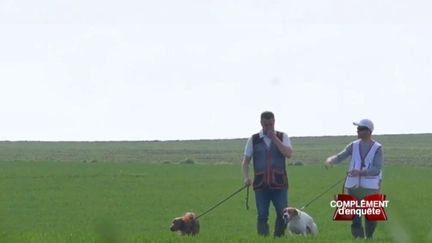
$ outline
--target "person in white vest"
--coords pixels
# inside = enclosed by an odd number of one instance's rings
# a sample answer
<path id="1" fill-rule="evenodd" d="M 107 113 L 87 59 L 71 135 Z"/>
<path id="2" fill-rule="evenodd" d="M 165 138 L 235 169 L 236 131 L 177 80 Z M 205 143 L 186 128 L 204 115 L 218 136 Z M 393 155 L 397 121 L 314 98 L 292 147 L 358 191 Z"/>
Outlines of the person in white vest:
<path id="1" fill-rule="evenodd" d="M 341 152 L 328 158 L 325 163 L 325 167 L 329 168 L 336 164 L 340 163 L 349 157 L 351 157 L 351 161 L 345 184 L 345 189 L 347 190 L 348 194 L 354 196 L 360 200 L 368 195 L 379 193 L 381 185 L 383 164 L 383 154 L 381 144 L 372 139 L 372 133 L 374 129 L 374 125 L 372 121 L 368 119 L 363 119 L 359 122 L 352 123 L 357 126 L 358 140 L 351 143 Z M 363 238 L 372 239 L 377 225 L 377 221 L 370 221 L 365 218 L 365 227 L 363 228 L 361 217 L 357 216 L 352 220 L 351 231 L 354 238 Z"/>

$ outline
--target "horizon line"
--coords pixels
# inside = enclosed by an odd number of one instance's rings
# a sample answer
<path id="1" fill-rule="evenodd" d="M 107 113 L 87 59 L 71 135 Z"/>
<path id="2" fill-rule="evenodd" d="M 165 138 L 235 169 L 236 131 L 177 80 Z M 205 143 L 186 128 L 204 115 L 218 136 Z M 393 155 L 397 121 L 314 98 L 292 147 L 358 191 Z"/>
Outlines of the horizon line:
<path id="1" fill-rule="evenodd" d="M 6 142 L 42 142 L 51 143 L 60 142 L 58 143 L 64 142 L 68 142 L 72 143 L 77 142 L 90 143 L 95 142 L 93 143 L 102 142 L 100 143 L 107 142 L 180 142 L 185 141 L 183 142 L 192 141 L 209 141 L 232 140 L 244 140 L 249 138 L 245 137 L 241 138 L 239 137 L 237 138 L 210 138 L 188 139 L 173 139 L 161 140 L 157 139 L 143 140 L 0 140 L 1 143 Z M 335 137 L 353 137 L 357 135 L 352 134 L 350 135 L 317 135 L 295 136 L 290 136 L 290 138 L 312 138 Z M 373 134 L 373 136 L 388 136 L 409 135 L 432 135 L 432 133 L 406 133 L 394 134 L 390 133 L 388 134 Z"/>

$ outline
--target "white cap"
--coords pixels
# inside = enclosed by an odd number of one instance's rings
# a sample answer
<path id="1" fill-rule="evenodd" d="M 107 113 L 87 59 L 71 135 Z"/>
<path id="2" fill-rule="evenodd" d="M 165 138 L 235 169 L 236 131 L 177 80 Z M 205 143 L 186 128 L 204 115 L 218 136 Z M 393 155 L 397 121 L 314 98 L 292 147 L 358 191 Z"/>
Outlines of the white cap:
<path id="1" fill-rule="evenodd" d="M 372 133 L 374 129 L 374 125 L 372 121 L 368 119 L 363 119 L 358 122 L 353 122 L 354 125 L 358 126 L 367 127 Z"/>

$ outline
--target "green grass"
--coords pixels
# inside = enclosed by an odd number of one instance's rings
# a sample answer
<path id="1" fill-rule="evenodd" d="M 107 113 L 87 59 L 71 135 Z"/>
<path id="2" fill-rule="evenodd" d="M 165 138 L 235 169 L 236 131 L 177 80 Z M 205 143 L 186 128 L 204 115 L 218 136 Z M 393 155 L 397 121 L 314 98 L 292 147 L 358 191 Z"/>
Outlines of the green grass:
<path id="1" fill-rule="evenodd" d="M 255 228 L 256 213 L 254 195 L 251 190 L 250 210 L 245 210 L 245 192 L 242 192 L 201 219 L 202 230 L 198 237 L 182 237 L 167 230 L 172 219 L 187 211 L 202 212 L 237 189 L 242 185 L 240 162 L 244 140 L 213 141 L 160 142 L 60 143 L 0 142 L 0 242 L 288 242 L 352 242 L 348 222 L 335 222 L 331 220 L 334 210 L 328 206 L 333 195 L 341 191 L 341 184 L 309 206 L 306 211 L 314 217 L 320 229 L 320 234 L 314 238 L 292 237 L 277 240 L 270 238 L 264 239 L 256 235 Z M 376 234 L 376 242 L 432 242 L 432 211 L 427 208 L 432 198 L 429 187 L 432 183 L 432 168 L 430 164 L 432 135 L 404 135 L 400 136 L 382 136 L 378 139 L 385 145 L 385 166 L 383 190 L 390 201 L 388 211 L 389 221 L 380 222 Z M 293 138 L 295 156 L 292 161 L 303 161 L 307 166 L 289 166 L 289 204 L 296 207 L 301 206 L 343 176 L 347 163 L 326 171 L 321 164 L 325 157 L 338 151 L 350 141 L 353 137 L 328 137 L 324 138 Z M 176 164 L 185 158 L 191 158 L 200 164 L 191 165 Z M 274 214 L 271 207 L 271 227 L 274 223 Z M 171 164 L 156 163 L 171 160 Z"/>
<path id="2" fill-rule="evenodd" d="M 210 140 L 147 142 L 0 142 L 0 161 L 11 162 L 49 161 L 94 163 L 101 162 L 133 162 L 156 163 L 166 162 L 177 163 L 187 158 L 192 159 L 198 163 L 240 163 L 246 139 L 233 139 L 231 140 Z M 432 134 L 417 134 L 415 135 L 379 135 L 374 137 L 384 145 L 384 151 L 387 164 L 399 164 L 431 166 L 432 151 L 430 148 L 432 144 Z M 294 149 L 294 157 L 292 161 L 300 161 L 306 164 L 320 164 L 327 155 L 339 152 L 346 145 L 355 138 L 351 136 L 338 136 L 334 137 L 296 137 L 292 138 Z"/>

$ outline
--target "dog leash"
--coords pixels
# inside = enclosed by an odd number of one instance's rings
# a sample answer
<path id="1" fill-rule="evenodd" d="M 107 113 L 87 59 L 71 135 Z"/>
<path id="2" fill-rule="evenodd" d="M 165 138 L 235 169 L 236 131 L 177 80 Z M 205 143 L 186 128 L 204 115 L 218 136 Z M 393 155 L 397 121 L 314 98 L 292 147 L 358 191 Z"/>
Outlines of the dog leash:
<path id="1" fill-rule="evenodd" d="M 249 186 L 247 186 L 246 196 L 246 200 L 245 204 L 246 206 L 246 210 L 249 210 L 249 202 L 248 204 L 249 196 Z"/>
<path id="2" fill-rule="evenodd" d="M 345 177 L 341 179 L 336 182 L 323 192 L 315 197 L 302 207 L 299 209 L 302 210 L 302 211 L 312 203 L 321 197 L 326 193 L 331 190 L 331 189 L 335 187 L 341 182 L 346 180 L 346 177 Z"/>
<path id="3" fill-rule="evenodd" d="M 227 197 L 216 204 L 207 210 L 196 217 L 196 219 L 197 219 L 203 216 L 212 211 L 219 206 L 237 194 L 246 188 L 247 188 L 246 205 L 247 210 L 249 207 L 248 203 L 249 191 L 249 186 L 245 185 L 240 188 Z"/>

